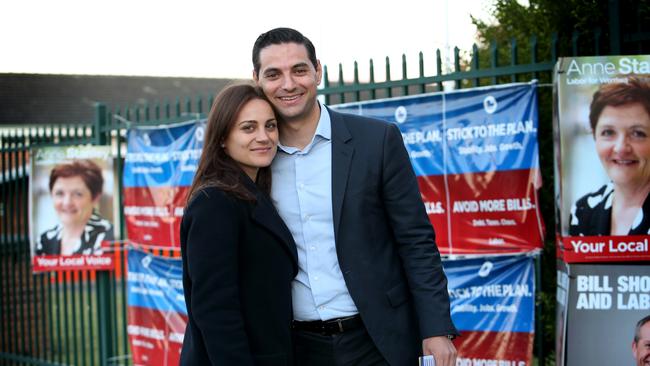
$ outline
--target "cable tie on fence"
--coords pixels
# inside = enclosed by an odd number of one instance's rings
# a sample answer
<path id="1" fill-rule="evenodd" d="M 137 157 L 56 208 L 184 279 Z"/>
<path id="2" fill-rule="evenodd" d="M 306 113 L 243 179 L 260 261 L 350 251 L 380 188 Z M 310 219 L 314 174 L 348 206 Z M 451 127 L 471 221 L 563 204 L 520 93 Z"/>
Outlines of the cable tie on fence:
<path id="1" fill-rule="evenodd" d="M 136 123 L 125 118 L 117 114 L 113 114 L 112 116 L 117 120 L 125 124 L 127 128 L 129 128 Z"/>

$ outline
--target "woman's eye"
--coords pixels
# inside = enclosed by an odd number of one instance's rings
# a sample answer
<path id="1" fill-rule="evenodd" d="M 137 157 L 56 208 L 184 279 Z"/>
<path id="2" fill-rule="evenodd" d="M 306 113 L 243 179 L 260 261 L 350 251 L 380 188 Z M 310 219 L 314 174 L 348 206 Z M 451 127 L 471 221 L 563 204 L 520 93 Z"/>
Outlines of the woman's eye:
<path id="1" fill-rule="evenodd" d="M 275 130 L 277 127 L 277 123 L 275 122 L 269 122 L 266 124 L 266 128 L 269 130 Z"/>
<path id="2" fill-rule="evenodd" d="M 609 137 L 607 136 L 612 136 L 614 135 L 614 131 L 610 129 L 605 129 L 600 132 L 600 136 Z"/>
<path id="3" fill-rule="evenodd" d="M 632 137 L 637 138 L 646 138 L 647 136 L 646 132 L 642 130 L 636 130 L 632 131 Z"/>

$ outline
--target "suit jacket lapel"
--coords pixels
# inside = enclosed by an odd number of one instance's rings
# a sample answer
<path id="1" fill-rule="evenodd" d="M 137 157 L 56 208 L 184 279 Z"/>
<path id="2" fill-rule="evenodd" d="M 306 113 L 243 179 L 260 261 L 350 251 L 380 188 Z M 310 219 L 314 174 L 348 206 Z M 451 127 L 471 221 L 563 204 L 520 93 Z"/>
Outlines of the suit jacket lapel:
<path id="1" fill-rule="evenodd" d="M 332 142 L 332 202 L 334 225 L 335 239 L 338 235 L 342 212 L 342 207 L 345 195 L 354 150 L 353 146 L 349 143 L 352 137 L 345 124 L 343 116 L 339 113 L 335 112 L 328 108 L 331 120 Z"/>

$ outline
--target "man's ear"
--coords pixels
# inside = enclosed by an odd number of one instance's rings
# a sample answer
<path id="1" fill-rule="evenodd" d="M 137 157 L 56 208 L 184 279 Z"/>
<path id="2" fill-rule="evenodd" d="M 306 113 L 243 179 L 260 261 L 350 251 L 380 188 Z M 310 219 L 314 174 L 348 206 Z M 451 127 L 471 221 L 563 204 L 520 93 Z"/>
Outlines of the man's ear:
<path id="1" fill-rule="evenodd" d="M 254 69 L 252 72 L 253 80 L 254 80 L 256 84 L 257 83 L 259 82 L 258 74 Z"/>
<path id="2" fill-rule="evenodd" d="M 322 67 L 319 59 L 317 59 L 316 69 L 316 73 L 317 85 L 320 85 L 322 78 Z"/>

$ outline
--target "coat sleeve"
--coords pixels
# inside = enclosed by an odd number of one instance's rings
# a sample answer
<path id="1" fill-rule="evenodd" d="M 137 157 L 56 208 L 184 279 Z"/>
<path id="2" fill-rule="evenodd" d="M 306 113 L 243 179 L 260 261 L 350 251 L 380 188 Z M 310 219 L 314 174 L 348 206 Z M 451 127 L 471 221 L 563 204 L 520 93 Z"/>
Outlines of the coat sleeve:
<path id="1" fill-rule="evenodd" d="M 185 240 L 185 250 L 182 254 L 186 257 L 186 274 L 189 278 L 191 296 L 188 303 L 189 313 L 201 336 L 203 344 L 213 365 L 253 365 L 252 358 L 240 306 L 238 273 L 239 269 L 239 261 L 238 248 L 243 217 L 236 201 L 225 196 L 222 192 L 215 190 L 201 191 L 198 197 L 193 200 L 186 211 L 181 235 Z"/>
<path id="2" fill-rule="evenodd" d="M 415 175 L 401 136 L 397 126 L 389 124 L 384 139 L 382 185 L 383 200 L 405 271 L 417 314 L 422 338 L 452 334 L 458 334 L 451 320 L 449 296 L 447 286 L 447 279 L 444 273 L 439 251 L 436 244 L 434 231 L 426 213 Z"/>

